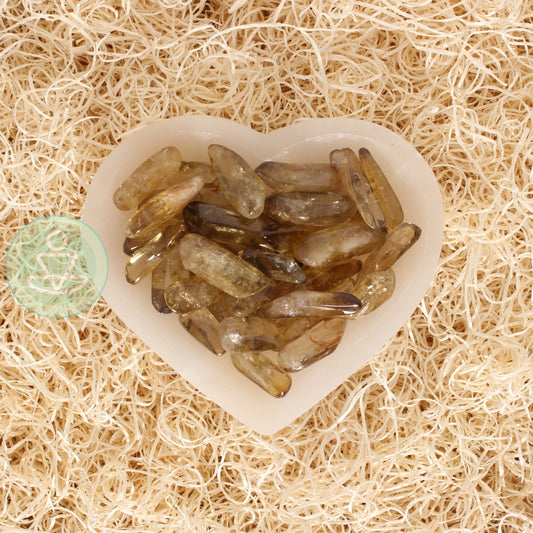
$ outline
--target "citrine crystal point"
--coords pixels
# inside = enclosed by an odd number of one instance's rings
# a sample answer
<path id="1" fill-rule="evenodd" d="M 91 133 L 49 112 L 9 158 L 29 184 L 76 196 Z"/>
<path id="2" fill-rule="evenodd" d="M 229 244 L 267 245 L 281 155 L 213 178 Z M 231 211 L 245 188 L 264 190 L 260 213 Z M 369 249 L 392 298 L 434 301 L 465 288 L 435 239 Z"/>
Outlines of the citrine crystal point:
<path id="1" fill-rule="evenodd" d="M 174 249 L 185 230 L 184 224 L 176 224 L 167 227 L 162 231 L 157 234 L 133 255 L 129 260 L 126 266 L 125 272 L 127 281 L 132 284 L 136 284 L 148 274 L 164 259 L 165 255 Z"/>
<path id="2" fill-rule="evenodd" d="M 269 285 L 269 278 L 250 264 L 220 245 L 198 234 L 189 233 L 182 238 L 180 245 L 181 257 L 185 267 L 212 285 L 229 294 L 238 298 L 247 298 L 257 293 Z"/>
<path id="3" fill-rule="evenodd" d="M 363 147 L 359 151 L 359 158 L 365 174 L 378 200 L 385 217 L 387 227 L 391 230 L 403 221 L 403 212 L 402 207 L 392 187 L 384 173 L 368 149 Z"/>
<path id="4" fill-rule="evenodd" d="M 394 228 L 387 236 L 385 240 L 381 246 L 373 251 L 365 260 L 360 276 L 362 278 L 373 272 L 387 269 L 393 266 L 396 262 L 419 238 L 421 234 L 421 230 L 417 225 L 410 223 L 402 223 Z"/>
<path id="5" fill-rule="evenodd" d="M 180 171 L 182 160 L 180 151 L 174 147 L 166 147 L 155 154 L 145 161 L 129 176 L 124 181 L 115 192 L 113 197 L 113 201 L 116 207 L 121 210 L 129 210 L 137 207 L 142 200 L 146 196 L 152 191 L 158 188 L 163 181 L 169 176 Z"/>
<path id="6" fill-rule="evenodd" d="M 362 307 L 360 315 L 368 314 L 380 306 L 392 296 L 395 286 L 395 276 L 392 269 L 386 269 L 386 270 L 374 272 L 370 274 L 362 279 L 358 280 L 353 292 L 362 302 Z"/>
<path id="7" fill-rule="evenodd" d="M 343 317 L 352 316 L 358 313 L 361 307 L 361 303 L 359 299 L 350 293 L 310 291 L 306 290 L 295 290 L 274 300 L 263 305 L 258 314 L 267 318 L 298 317 L 308 316 L 327 317 Z"/>
<path id="8" fill-rule="evenodd" d="M 368 179 L 365 174 L 360 162 L 355 153 L 349 148 L 343 149 L 335 150 L 330 153 L 330 164 L 337 172 L 344 186 L 345 191 L 348 193 L 355 203 L 358 211 L 364 221 L 373 229 L 385 227 L 386 222 L 384 213 Z"/>
<path id="9" fill-rule="evenodd" d="M 295 372 L 307 367 L 335 351 L 341 340 L 345 330 L 347 321 L 343 318 L 334 318 L 319 321 L 304 333 L 286 344 L 279 353 L 278 362 L 281 368 L 289 372 Z"/>
<path id="10" fill-rule="evenodd" d="M 341 223 L 350 218 L 354 213 L 356 208 L 354 202 L 348 197 L 337 193 L 325 192 L 317 192 L 298 191 L 274 193 L 267 198 L 265 204 L 265 214 L 280 223 L 304 226 L 328 226 Z"/>
<path id="11" fill-rule="evenodd" d="M 135 213 L 128 221 L 124 229 L 127 236 L 133 236 L 145 233 L 160 225 L 180 212 L 194 197 L 203 188 L 203 181 L 200 177 L 196 176 L 184 182 L 180 183 L 162 191 L 154 196 L 139 209 Z"/>
<path id="12" fill-rule="evenodd" d="M 384 229 L 370 229 L 367 224 L 360 220 L 354 220 L 309 234 L 300 244 L 295 247 L 294 255 L 296 259 L 310 267 L 322 267 L 347 260 L 359 255 L 363 255 L 370 252 L 383 243 L 386 233 Z"/>
<path id="13" fill-rule="evenodd" d="M 261 350 L 274 350 L 279 348 L 279 331 L 272 321 L 257 317 L 244 318 L 232 317 L 227 317 L 220 324 L 220 332 L 222 345 L 228 352 L 245 352 Z"/>
<path id="14" fill-rule="evenodd" d="M 272 279 L 297 284 L 302 283 L 306 280 L 306 276 L 302 269 L 295 259 L 289 256 L 265 249 L 248 248 L 243 251 L 241 256 L 244 260 L 252 264 Z"/>
<path id="15" fill-rule="evenodd" d="M 277 366 L 265 355 L 261 352 L 231 352 L 231 358 L 232 362 L 236 369 L 266 392 L 277 398 L 281 398 L 285 396 L 290 389 L 292 381 L 291 376 Z"/>
<path id="16" fill-rule="evenodd" d="M 190 277 L 190 272 L 184 268 L 181 262 L 181 258 L 178 246 L 175 246 L 172 250 L 165 254 L 164 258 L 152 271 L 152 282 L 151 291 L 153 307 L 159 312 L 164 313 L 169 313 L 173 311 L 167 306 L 165 298 L 165 291 L 168 286 L 179 280 L 183 281 Z"/>
<path id="17" fill-rule="evenodd" d="M 192 277 L 183 281 L 177 281 L 168 286 L 164 293 L 165 302 L 171 310 L 180 314 L 186 313 L 192 310 L 208 306 L 221 297 L 222 293 L 220 290 L 197 277 Z"/>
<path id="18" fill-rule="evenodd" d="M 216 242 L 227 244 L 240 244 L 251 247 L 257 246 L 264 241 L 262 234 L 264 225 L 260 219 L 249 220 L 243 217 L 237 213 L 222 206 L 195 200 L 189 203 L 183 210 L 183 217 L 189 231 L 193 233 L 198 233 Z"/>
<path id="19" fill-rule="evenodd" d="M 258 175 L 268 186 L 277 191 L 298 191 L 321 192 L 336 191 L 341 187 L 336 173 L 328 164 L 314 163 L 306 163 L 302 164 L 271 161 L 266 161 L 259 165 L 255 170 Z"/>
<path id="20" fill-rule="evenodd" d="M 332 291 L 342 283 L 349 278 L 356 275 L 361 269 L 363 263 L 358 259 L 339 263 L 321 269 L 309 268 L 306 269 L 307 280 L 302 288 L 318 291 Z"/>
<path id="21" fill-rule="evenodd" d="M 205 308 L 200 308 L 179 316 L 179 321 L 186 330 L 201 343 L 216 355 L 223 355 L 225 351 L 220 341 L 219 327 L 219 323 L 210 311 Z"/>
<path id="22" fill-rule="evenodd" d="M 266 193 L 264 184 L 254 171 L 243 158 L 233 151 L 223 145 L 213 144 L 208 147 L 208 153 L 211 160 L 212 166 L 218 179 L 221 189 L 235 209 L 244 217 L 253 219 L 258 217 L 263 212 Z"/>

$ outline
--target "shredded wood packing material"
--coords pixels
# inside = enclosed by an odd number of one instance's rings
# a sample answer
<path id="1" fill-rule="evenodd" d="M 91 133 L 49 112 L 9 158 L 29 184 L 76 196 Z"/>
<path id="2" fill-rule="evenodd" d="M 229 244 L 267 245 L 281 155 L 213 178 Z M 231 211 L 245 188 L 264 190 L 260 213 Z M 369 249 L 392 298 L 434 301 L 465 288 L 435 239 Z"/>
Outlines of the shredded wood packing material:
<path id="1" fill-rule="evenodd" d="M 533 186 L 533 6 L 530 1 L 495 0 L 377 1 L 274 0 L 200 1 L 0 0 L 0 221 L 4 250 L 19 229 L 39 216 L 58 214 L 79 216 L 90 181 L 100 164 L 123 137 L 153 121 L 187 113 L 219 115 L 266 132 L 309 117 L 347 116 L 376 122 L 395 131 L 412 143 L 433 169 L 439 181 L 447 213 L 442 258 L 431 287 L 407 324 L 367 365 L 296 422 L 270 438 L 257 435 L 201 395 L 152 352 L 100 301 L 89 310 L 68 320 L 45 319 L 26 310 L 13 299 L 5 279 L 1 281 L 0 436 L 0 531 L 10 532 L 310 532 L 487 532 L 525 533 L 533 531 L 533 302 L 532 298 Z"/>

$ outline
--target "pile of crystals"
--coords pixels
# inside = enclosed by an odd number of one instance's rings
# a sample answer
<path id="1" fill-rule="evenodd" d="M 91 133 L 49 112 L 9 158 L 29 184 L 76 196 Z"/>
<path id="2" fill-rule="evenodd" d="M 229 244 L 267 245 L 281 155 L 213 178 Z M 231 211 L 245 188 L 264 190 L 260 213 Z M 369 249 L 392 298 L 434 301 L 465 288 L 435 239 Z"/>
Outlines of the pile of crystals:
<path id="1" fill-rule="evenodd" d="M 402 208 L 391 186 L 368 149 L 361 148 L 357 156 L 350 148 L 332 150 L 329 164 L 296 164 L 268 161 L 253 170 L 242 157 L 222 145 L 212 144 L 208 149 L 210 164 L 183 161 L 179 149 L 166 147 L 148 159 L 120 185 L 113 197 L 116 207 L 122 210 L 137 209 L 125 226 L 124 251 L 130 258 L 126 266 L 126 280 L 134 284 L 151 273 L 153 306 L 161 313 L 176 313 L 183 327 L 217 356 L 229 352 L 236 368 L 271 395 L 282 398 L 291 386 L 291 372 L 298 371 L 332 353 L 340 342 L 349 319 L 372 312 L 392 295 L 396 281 L 391 265 L 419 238 L 421 231 L 415 224 L 403 223 Z"/>

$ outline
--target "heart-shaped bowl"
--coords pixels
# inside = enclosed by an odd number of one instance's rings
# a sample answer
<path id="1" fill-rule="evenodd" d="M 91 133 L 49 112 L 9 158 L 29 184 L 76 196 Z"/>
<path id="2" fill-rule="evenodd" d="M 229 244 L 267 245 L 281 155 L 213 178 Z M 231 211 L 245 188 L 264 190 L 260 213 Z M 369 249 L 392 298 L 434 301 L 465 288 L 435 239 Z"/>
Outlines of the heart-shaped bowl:
<path id="1" fill-rule="evenodd" d="M 369 358 L 381 349 L 408 319 L 426 292 L 437 266 L 442 242 L 444 215 L 440 191 L 432 170 L 410 144 L 388 129 L 369 122 L 345 118 L 309 119 L 268 134 L 262 134 L 231 121 L 213 117 L 189 115 L 158 121 L 134 133 L 118 145 L 104 161 L 94 177 L 84 206 L 82 219 L 99 234 L 107 250 L 109 261 L 109 275 L 103 296 L 115 313 L 155 352 L 206 396 L 260 434 L 272 434 L 287 425 L 323 398 L 367 362 Z M 236 151 L 253 167 L 267 160 L 294 162 L 328 162 L 330 150 L 347 147 L 357 150 L 364 146 L 370 150 L 388 177 L 403 207 L 405 221 L 417 224 L 423 230 L 420 239 L 395 265 L 396 288 L 391 298 L 374 312 L 350 321 L 340 345 L 334 353 L 294 375 L 292 387 L 284 398 L 278 399 L 271 397 L 234 368 L 228 354 L 218 357 L 211 353 L 182 327 L 176 315 L 158 313 L 151 305 L 150 275 L 135 286 L 127 283 L 124 273 L 127 258 L 122 251 L 124 224 L 131 214 L 117 210 L 112 201 L 114 191 L 125 178 L 146 159 L 165 146 L 178 146 L 184 159 L 208 162 L 207 147 L 213 143 L 222 144 Z"/>

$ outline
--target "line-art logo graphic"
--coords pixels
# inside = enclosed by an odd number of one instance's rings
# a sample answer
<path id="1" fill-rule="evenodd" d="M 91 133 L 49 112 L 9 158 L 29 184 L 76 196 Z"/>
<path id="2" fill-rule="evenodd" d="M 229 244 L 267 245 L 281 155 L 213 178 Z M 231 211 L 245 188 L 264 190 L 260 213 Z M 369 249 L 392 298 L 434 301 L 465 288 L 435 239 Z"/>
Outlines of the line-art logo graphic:
<path id="1" fill-rule="evenodd" d="M 9 285 L 16 299 L 30 310 L 40 315 L 55 318 L 61 318 L 78 314 L 92 305 L 98 298 L 104 288 L 108 272 L 108 262 L 106 250 L 99 236 L 87 225 L 79 220 L 66 216 L 51 216 L 37 219 L 20 230 L 11 243 L 6 260 L 6 272 Z"/>

